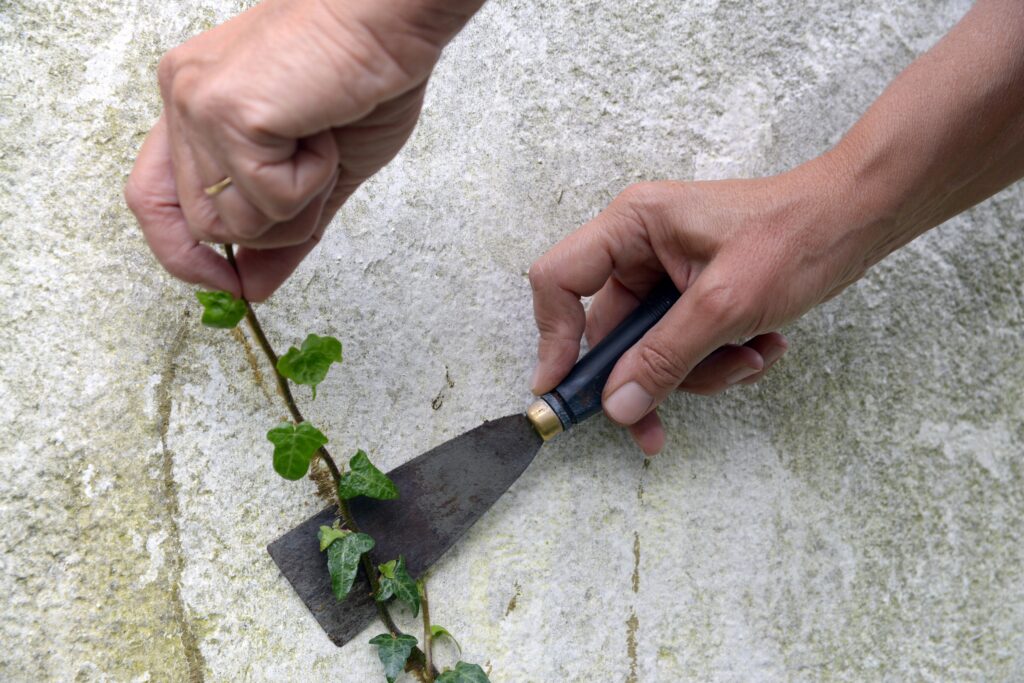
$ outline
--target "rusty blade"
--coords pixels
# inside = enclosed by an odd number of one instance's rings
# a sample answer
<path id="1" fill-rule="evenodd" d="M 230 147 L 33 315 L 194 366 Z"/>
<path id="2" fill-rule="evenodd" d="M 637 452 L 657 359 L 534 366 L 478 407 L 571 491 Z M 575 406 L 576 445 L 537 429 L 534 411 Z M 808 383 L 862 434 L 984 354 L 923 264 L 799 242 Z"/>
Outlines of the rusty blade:
<path id="1" fill-rule="evenodd" d="M 375 564 L 404 555 L 411 573 L 416 577 L 434 563 L 518 478 L 532 460 L 543 442 L 524 415 L 514 415 L 487 422 L 425 453 L 387 473 L 399 489 L 399 499 L 388 501 L 359 498 L 351 501 L 352 512 L 361 530 L 371 535 L 377 543 L 372 553 Z M 267 546 L 270 555 L 333 642 L 339 647 L 358 634 L 376 617 L 376 608 L 366 577 L 361 574 L 346 601 L 337 601 L 332 594 L 325 556 L 320 552 L 316 533 L 321 524 L 330 525 L 336 517 L 333 509 L 325 509 Z"/>

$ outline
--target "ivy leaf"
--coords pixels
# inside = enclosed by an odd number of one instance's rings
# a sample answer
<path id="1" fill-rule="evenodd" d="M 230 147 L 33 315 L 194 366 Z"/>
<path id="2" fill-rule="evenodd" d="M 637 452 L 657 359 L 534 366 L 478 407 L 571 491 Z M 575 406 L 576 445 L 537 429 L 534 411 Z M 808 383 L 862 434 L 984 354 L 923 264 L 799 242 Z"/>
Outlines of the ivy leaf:
<path id="1" fill-rule="evenodd" d="M 413 649 L 417 644 L 417 639 L 411 635 L 403 634 L 396 637 L 388 633 L 373 637 L 368 643 L 377 646 L 378 655 L 385 668 L 385 673 L 388 683 L 393 683 L 402 672 Z"/>
<path id="2" fill-rule="evenodd" d="M 361 555 L 374 547 L 375 542 L 368 534 L 348 532 L 339 538 L 333 539 L 326 547 L 328 568 L 331 578 L 332 591 L 338 600 L 342 600 L 346 598 L 351 589 L 358 570 Z M 326 540 L 321 536 L 321 544 Z"/>
<path id="3" fill-rule="evenodd" d="M 391 579 L 395 579 L 395 567 L 398 561 L 392 560 L 384 564 L 377 566 L 383 578 Z"/>
<path id="4" fill-rule="evenodd" d="M 414 617 L 418 614 L 421 598 L 417 583 L 408 572 L 403 555 L 397 559 L 380 566 L 381 575 L 378 592 L 375 597 L 377 601 L 383 602 L 393 596 L 406 603 L 412 608 Z"/>
<path id="5" fill-rule="evenodd" d="M 351 532 L 334 527 L 330 527 L 325 525 L 321 525 L 318 532 L 318 537 L 320 544 L 320 551 L 323 552 L 336 540 L 342 539 Z"/>
<path id="6" fill-rule="evenodd" d="M 360 496 L 364 496 L 377 499 L 388 500 L 398 498 L 398 492 L 397 488 L 390 478 L 373 465 L 364 451 L 360 450 L 349 461 L 349 470 L 342 475 L 338 484 L 338 496 L 343 499 L 348 499 Z"/>
<path id="7" fill-rule="evenodd" d="M 195 296 L 204 308 L 201 320 L 202 324 L 210 327 L 226 329 L 234 328 L 246 314 L 246 308 L 244 300 L 234 297 L 231 293 L 224 291 L 198 291 Z"/>
<path id="8" fill-rule="evenodd" d="M 309 334 L 304 341 L 300 349 L 291 346 L 287 353 L 280 357 L 277 364 L 277 369 L 280 374 L 298 384 L 312 386 L 313 396 L 315 400 L 317 385 L 323 381 L 332 363 L 342 361 L 342 346 L 339 340 L 331 336 L 321 337 L 315 334 Z"/>
<path id="9" fill-rule="evenodd" d="M 327 443 L 328 439 L 317 429 L 304 421 L 297 426 L 289 423 L 282 423 L 267 433 L 267 439 L 274 444 L 273 463 L 275 470 L 284 478 L 290 480 L 300 480 L 308 471 L 310 460 L 319 448 Z"/>
<path id="10" fill-rule="evenodd" d="M 448 670 L 443 673 L 436 679 L 436 683 L 490 683 L 486 673 L 477 665 L 459 661 L 453 669 Z"/>
<path id="11" fill-rule="evenodd" d="M 446 637 L 452 641 L 461 655 L 461 646 L 450 632 L 442 626 L 438 625 L 430 625 L 430 634 L 433 641 L 442 637 Z"/>

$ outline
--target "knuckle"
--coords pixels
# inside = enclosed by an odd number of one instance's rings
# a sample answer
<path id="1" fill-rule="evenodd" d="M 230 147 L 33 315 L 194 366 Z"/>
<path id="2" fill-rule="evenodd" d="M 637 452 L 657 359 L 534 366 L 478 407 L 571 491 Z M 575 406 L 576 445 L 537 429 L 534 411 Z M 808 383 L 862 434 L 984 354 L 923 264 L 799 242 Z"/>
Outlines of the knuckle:
<path id="1" fill-rule="evenodd" d="M 220 221 L 224 228 L 224 232 L 231 237 L 231 241 L 238 242 L 254 242 L 263 237 L 273 223 L 273 219 L 262 219 L 254 216 L 240 217 L 229 214 L 220 215 Z"/>
<path id="2" fill-rule="evenodd" d="M 304 208 L 309 200 L 308 193 L 294 186 L 270 188 L 263 193 L 262 212 L 271 222 L 281 223 L 292 219 Z"/>
<path id="3" fill-rule="evenodd" d="M 258 239 L 263 232 L 259 230 L 254 225 L 243 222 L 236 222 L 229 219 L 222 219 L 225 234 L 230 237 L 230 241 L 235 243 L 250 242 Z"/>
<path id="4" fill-rule="evenodd" d="M 558 342 L 570 340 L 570 336 L 565 331 L 565 325 L 563 321 L 557 318 L 543 316 L 535 316 L 535 322 L 542 341 Z"/>
<path id="5" fill-rule="evenodd" d="M 656 212 L 664 208 L 667 201 L 667 186 L 665 182 L 646 181 L 630 185 L 619 195 L 618 200 L 636 210 L 646 210 Z"/>
<path id="6" fill-rule="evenodd" d="M 188 231 L 196 242 L 216 242 L 221 243 L 234 241 L 234 237 L 229 230 L 223 220 L 216 215 L 212 213 L 208 215 L 202 215 L 198 219 L 192 220 L 187 224 Z"/>
<path id="7" fill-rule="evenodd" d="M 138 188 L 137 181 L 130 176 L 124 188 L 123 195 L 127 206 L 132 213 L 137 216 L 144 210 L 144 205 L 143 192 Z"/>
<path id="8" fill-rule="evenodd" d="M 195 89 L 189 87 L 183 83 L 181 79 L 177 78 L 167 86 L 165 91 L 167 104 L 176 112 L 188 117 L 191 117 L 196 112 L 196 96 Z"/>
<path id="9" fill-rule="evenodd" d="M 250 98 L 235 103 L 232 112 L 232 125 L 241 135 L 245 140 L 256 141 L 268 137 L 277 137 L 272 133 L 277 127 L 277 123 L 274 117 L 274 113 L 266 103 Z"/>
<path id="10" fill-rule="evenodd" d="M 192 78 L 177 78 L 171 92 L 173 106 L 203 131 L 210 128 L 219 123 L 221 109 L 217 90 L 194 82 Z"/>
<path id="11" fill-rule="evenodd" d="M 201 124 L 208 122 L 211 108 L 210 95 L 215 90 L 208 87 L 206 82 L 199 80 L 195 68 L 187 66 L 186 60 L 175 53 L 182 48 L 176 48 L 164 56 L 158 66 L 158 79 L 165 104 L 183 117 Z"/>
<path id="12" fill-rule="evenodd" d="M 732 282 L 716 281 L 699 288 L 696 304 L 702 319 L 707 323 L 715 326 L 728 327 L 738 321 L 744 321 L 750 318 L 753 311 L 752 299 L 742 288 Z"/>
<path id="13" fill-rule="evenodd" d="M 660 388 L 667 389 L 676 388 L 688 374 L 691 368 L 679 355 L 670 349 L 658 343 L 647 343 L 640 348 L 638 360 L 641 371 Z"/>
<path id="14" fill-rule="evenodd" d="M 550 267 L 546 258 L 542 257 L 534 262 L 529 269 L 528 274 L 528 278 L 533 291 L 537 292 L 543 289 L 549 281 L 550 277 Z"/>
<path id="15" fill-rule="evenodd" d="M 178 47 L 169 51 L 162 56 L 157 66 L 157 78 L 160 88 L 163 93 L 169 93 L 177 70 L 178 60 Z"/>
<path id="16" fill-rule="evenodd" d="M 144 227 L 146 222 L 161 209 L 161 205 L 156 196 L 145 188 L 133 174 L 126 183 L 123 193 L 126 205 Z"/>

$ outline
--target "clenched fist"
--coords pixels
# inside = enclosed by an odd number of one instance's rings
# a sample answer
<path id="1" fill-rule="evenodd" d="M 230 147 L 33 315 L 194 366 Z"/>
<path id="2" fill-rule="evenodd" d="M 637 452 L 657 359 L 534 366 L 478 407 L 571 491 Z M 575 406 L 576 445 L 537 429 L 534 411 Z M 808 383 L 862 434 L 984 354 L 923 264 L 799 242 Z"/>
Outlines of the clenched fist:
<path id="1" fill-rule="evenodd" d="M 157 259 L 176 277 L 258 300 L 268 297 L 288 276 L 319 239 L 333 215 L 359 185 L 394 157 L 415 127 L 428 77 L 446 44 L 482 2 L 375 0 L 269 0 L 168 52 L 157 69 L 165 110 L 144 144 L 126 187 L 126 197 Z M 239 244 L 238 264 L 241 277 L 204 241 Z"/>

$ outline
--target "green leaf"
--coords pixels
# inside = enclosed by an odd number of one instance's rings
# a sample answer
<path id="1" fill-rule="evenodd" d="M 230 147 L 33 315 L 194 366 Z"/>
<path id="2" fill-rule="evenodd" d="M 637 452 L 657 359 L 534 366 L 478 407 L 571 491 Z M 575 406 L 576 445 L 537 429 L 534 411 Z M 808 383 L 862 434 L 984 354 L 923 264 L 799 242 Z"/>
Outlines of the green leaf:
<path id="1" fill-rule="evenodd" d="M 398 491 L 391 479 L 372 464 L 364 451 L 360 450 L 349 461 L 349 470 L 342 475 L 338 484 L 338 496 L 343 499 L 349 499 L 359 496 L 364 496 L 377 499 L 390 500 L 398 497 Z"/>
<path id="2" fill-rule="evenodd" d="M 344 530 L 338 528 L 321 525 L 318 532 L 318 537 L 320 544 L 320 551 L 322 552 L 326 549 L 336 540 L 342 539 L 352 532 Z"/>
<path id="3" fill-rule="evenodd" d="M 273 463 L 275 469 L 284 479 L 299 480 L 307 473 L 310 461 L 317 450 L 329 441 L 318 429 L 304 421 L 297 426 L 289 423 L 282 423 L 267 433 L 267 439 L 274 444 Z"/>
<path id="4" fill-rule="evenodd" d="M 396 637 L 388 633 L 373 637 L 368 643 L 377 646 L 378 655 L 385 668 L 385 673 L 388 683 L 393 683 L 402 672 L 413 649 L 417 644 L 417 639 L 411 635 L 403 634 Z"/>
<path id="5" fill-rule="evenodd" d="M 381 574 L 376 600 L 383 602 L 393 596 L 406 603 L 412 608 L 414 617 L 418 614 L 421 598 L 418 585 L 406 568 L 404 557 L 400 556 L 396 562 L 393 561 L 379 567 Z M 389 577 L 385 572 L 385 567 L 393 575 Z"/>
<path id="6" fill-rule="evenodd" d="M 346 598 L 350 591 L 358 570 L 361 555 L 374 547 L 374 541 L 369 535 L 362 533 L 348 533 L 340 538 L 334 539 L 327 547 L 327 562 L 331 580 L 332 591 L 338 600 Z"/>
<path id="7" fill-rule="evenodd" d="M 395 579 L 395 573 L 394 573 L 397 562 L 396 560 L 392 560 L 384 564 L 377 566 L 382 576 L 389 579 Z"/>
<path id="8" fill-rule="evenodd" d="M 323 381 L 332 363 L 342 361 L 342 346 L 339 340 L 331 336 L 321 337 L 311 333 L 306 337 L 300 349 L 291 346 L 287 353 L 280 357 L 277 364 L 277 369 L 280 374 L 298 384 L 308 385 L 312 387 L 314 400 L 317 385 Z"/>
<path id="9" fill-rule="evenodd" d="M 490 683 L 486 673 L 477 665 L 459 661 L 454 668 L 446 671 L 436 678 L 436 683 Z"/>
<path id="10" fill-rule="evenodd" d="M 226 329 L 234 328 L 246 314 L 246 308 L 244 300 L 234 297 L 231 293 L 224 291 L 198 291 L 195 296 L 204 308 L 201 320 L 202 324 L 210 327 Z"/>
<path id="11" fill-rule="evenodd" d="M 430 625 L 430 632 L 432 640 L 435 640 L 442 637 L 446 637 L 453 642 L 460 654 L 461 654 L 461 646 L 450 632 L 440 625 Z"/>

